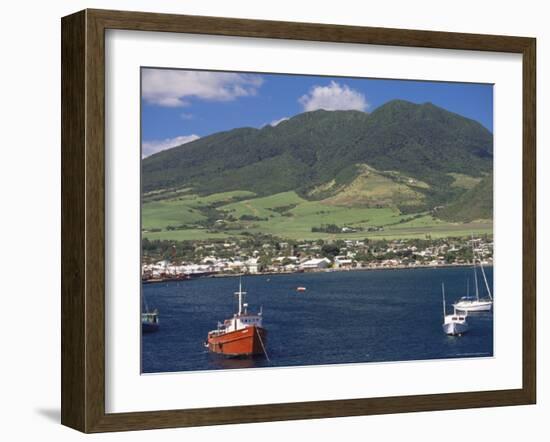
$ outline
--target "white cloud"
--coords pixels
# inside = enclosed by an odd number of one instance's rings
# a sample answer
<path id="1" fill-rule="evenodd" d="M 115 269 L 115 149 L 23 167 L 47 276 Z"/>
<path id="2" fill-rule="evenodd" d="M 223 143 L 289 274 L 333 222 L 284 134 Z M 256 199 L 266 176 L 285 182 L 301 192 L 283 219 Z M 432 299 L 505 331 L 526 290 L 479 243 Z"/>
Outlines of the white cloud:
<path id="1" fill-rule="evenodd" d="M 194 117 L 194 115 L 190 113 L 184 113 L 180 114 L 181 119 L 186 120 L 192 120 Z"/>
<path id="2" fill-rule="evenodd" d="M 185 144 L 200 138 L 198 135 L 192 134 L 193 135 L 179 136 L 173 138 L 169 138 L 162 140 L 157 140 L 143 141 L 142 146 L 142 158 L 144 158 L 161 151 L 169 149 L 180 145 Z"/>
<path id="3" fill-rule="evenodd" d="M 289 117 L 282 117 L 282 118 L 275 120 L 274 120 L 268 124 L 273 127 L 274 127 L 278 125 L 279 124 L 284 121 L 289 120 Z"/>
<path id="4" fill-rule="evenodd" d="M 354 110 L 365 111 L 368 105 L 364 95 L 358 91 L 350 88 L 346 85 L 342 85 L 332 80 L 328 86 L 315 86 L 310 90 L 308 94 L 302 96 L 298 101 L 303 107 L 304 111 L 312 111 L 320 109 L 329 110 Z"/>
<path id="5" fill-rule="evenodd" d="M 189 99 L 195 98 L 213 101 L 230 101 L 238 97 L 255 95 L 263 82 L 262 78 L 256 75 L 218 72 L 206 72 L 165 69 L 145 69 L 142 74 L 142 97 L 146 102 L 166 107 L 180 107 L 189 105 Z"/>

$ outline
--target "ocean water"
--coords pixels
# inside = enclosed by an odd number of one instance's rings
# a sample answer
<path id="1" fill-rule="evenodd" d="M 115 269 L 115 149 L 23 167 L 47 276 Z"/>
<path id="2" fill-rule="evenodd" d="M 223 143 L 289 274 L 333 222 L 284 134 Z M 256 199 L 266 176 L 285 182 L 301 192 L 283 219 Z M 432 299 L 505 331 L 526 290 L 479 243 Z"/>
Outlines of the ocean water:
<path id="1" fill-rule="evenodd" d="M 473 288 L 473 272 L 470 267 L 450 268 L 386 270 L 251 276 L 244 276 L 242 280 L 250 311 L 255 312 L 263 305 L 264 327 L 269 331 L 266 346 L 269 359 L 262 355 L 252 358 L 230 358 L 209 353 L 203 345 L 209 330 L 215 329 L 218 322 L 231 317 L 237 306 L 235 292 L 238 288 L 239 277 L 203 278 L 186 281 L 143 285 L 143 293 L 150 309 L 158 308 L 160 321 L 160 331 L 142 335 L 142 372 L 147 373 L 225 369 L 255 367 L 271 367 L 478 357 L 493 356 L 493 313 L 471 313 L 468 319 L 470 331 L 461 337 L 447 337 L 442 330 L 442 309 L 441 282 L 445 283 L 448 314 L 452 309 L 451 302 L 465 295 L 468 277 Z M 493 268 L 485 268 L 491 287 Z M 478 273 L 480 293 L 485 294 L 482 279 Z M 306 286 L 307 292 L 296 292 L 297 286 Z"/>

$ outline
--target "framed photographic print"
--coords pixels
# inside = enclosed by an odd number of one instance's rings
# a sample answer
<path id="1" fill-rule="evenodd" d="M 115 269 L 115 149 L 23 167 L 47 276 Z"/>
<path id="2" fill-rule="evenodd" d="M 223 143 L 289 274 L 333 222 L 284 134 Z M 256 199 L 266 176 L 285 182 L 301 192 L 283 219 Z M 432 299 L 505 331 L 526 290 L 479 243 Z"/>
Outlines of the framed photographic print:
<path id="1" fill-rule="evenodd" d="M 62 423 L 85 432 L 113 431 L 527 404 L 536 399 L 535 295 L 535 40 L 530 38 L 95 10 L 85 10 L 62 19 Z"/>

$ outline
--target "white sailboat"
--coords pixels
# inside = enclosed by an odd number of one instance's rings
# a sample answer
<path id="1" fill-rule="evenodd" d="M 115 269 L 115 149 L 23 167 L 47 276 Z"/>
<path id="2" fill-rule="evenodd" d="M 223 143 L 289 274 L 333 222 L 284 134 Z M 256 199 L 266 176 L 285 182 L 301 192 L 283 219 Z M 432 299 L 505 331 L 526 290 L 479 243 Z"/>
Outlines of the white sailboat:
<path id="1" fill-rule="evenodd" d="M 443 311 L 443 318 L 444 320 L 442 326 L 444 331 L 447 335 L 456 336 L 460 336 L 468 331 L 469 327 L 466 319 L 468 314 L 458 314 L 456 308 L 453 313 L 454 314 L 448 315 L 446 313 L 445 292 L 444 288 L 444 284 L 442 284 Z"/>
<path id="2" fill-rule="evenodd" d="M 474 249 L 473 252 L 473 265 L 475 288 L 475 297 L 470 297 L 468 292 L 467 296 L 461 298 L 452 305 L 457 310 L 464 312 L 472 312 L 489 311 L 492 309 L 493 301 L 492 295 L 481 260 L 479 260 L 479 264 L 487 292 L 488 298 L 480 298 L 479 292 L 476 263 L 476 257 Z M 473 242 L 472 247 L 473 249 Z"/>

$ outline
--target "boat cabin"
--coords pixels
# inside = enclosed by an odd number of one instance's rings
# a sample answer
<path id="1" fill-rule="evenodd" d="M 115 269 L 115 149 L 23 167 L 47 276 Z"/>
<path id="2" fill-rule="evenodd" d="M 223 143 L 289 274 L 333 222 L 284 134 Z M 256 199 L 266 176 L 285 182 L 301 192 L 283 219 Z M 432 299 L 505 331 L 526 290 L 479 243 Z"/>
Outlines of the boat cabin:
<path id="1" fill-rule="evenodd" d="M 466 315 L 456 314 L 456 312 L 452 315 L 446 315 L 444 319 L 444 323 L 446 324 L 454 322 L 455 323 L 464 323 L 466 320 Z"/>
<path id="2" fill-rule="evenodd" d="M 142 322 L 152 324 L 158 324 L 159 320 L 158 319 L 158 311 L 154 310 L 156 311 L 150 312 L 144 312 L 141 314 L 142 320 Z"/>
<path id="3" fill-rule="evenodd" d="M 236 313 L 233 318 L 225 320 L 223 324 L 218 323 L 218 329 L 213 331 L 217 334 L 221 334 L 239 330 L 249 327 L 255 326 L 256 327 L 262 327 L 262 317 L 261 313 L 255 314 L 249 314 L 245 313 L 240 315 Z"/>
<path id="4" fill-rule="evenodd" d="M 209 332 L 209 336 L 213 336 L 213 337 L 240 330 L 250 327 L 262 328 L 262 308 L 258 313 L 254 314 L 248 312 L 248 303 L 243 302 L 246 292 L 242 291 L 242 286 L 239 282 L 239 291 L 233 294 L 238 295 L 238 310 L 231 319 L 227 319 L 222 323 L 218 322 L 218 328 Z"/>

